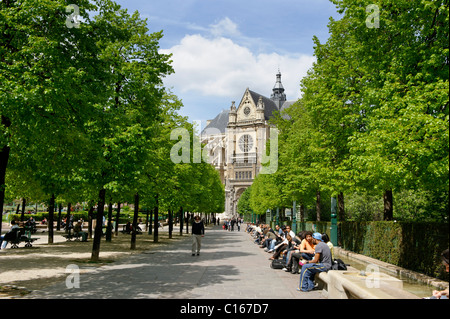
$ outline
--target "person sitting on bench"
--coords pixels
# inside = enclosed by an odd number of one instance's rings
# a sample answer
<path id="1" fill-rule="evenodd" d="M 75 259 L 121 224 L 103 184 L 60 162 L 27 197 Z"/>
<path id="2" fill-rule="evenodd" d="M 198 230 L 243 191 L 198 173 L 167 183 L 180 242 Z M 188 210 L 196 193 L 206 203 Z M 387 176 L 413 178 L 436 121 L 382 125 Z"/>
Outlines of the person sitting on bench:
<path id="1" fill-rule="evenodd" d="M 1 236 L 1 247 L 0 249 L 5 249 L 9 241 L 14 240 L 17 235 L 18 230 L 19 232 L 19 226 L 17 225 L 15 220 L 12 220 L 11 222 L 11 226 L 10 231 L 3 236 Z"/>
<path id="2" fill-rule="evenodd" d="M 132 230 L 132 226 L 130 221 L 129 220 L 123 228 L 122 232 L 128 234 L 130 234 Z"/>
<path id="3" fill-rule="evenodd" d="M 82 237 L 82 241 L 85 242 L 87 241 L 87 233 L 83 231 L 82 230 L 82 225 L 81 221 L 78 221 L 76 225 L 74 227 L 74 236 L 78 236 L 77 235 Z"/>

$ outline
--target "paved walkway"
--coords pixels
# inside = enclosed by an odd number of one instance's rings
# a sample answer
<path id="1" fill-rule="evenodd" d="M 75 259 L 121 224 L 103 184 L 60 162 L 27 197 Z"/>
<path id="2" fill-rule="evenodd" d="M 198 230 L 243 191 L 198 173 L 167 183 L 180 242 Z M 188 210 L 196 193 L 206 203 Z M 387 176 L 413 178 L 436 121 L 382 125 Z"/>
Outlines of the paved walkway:
<path id="1" fill-rule="evenodd" d="M 191 243 L 190 236 L 178 244 L 162 247 L 133 256 L 128 259 L 94 269 L 88 269 L 86 265 L 80 266 L 80 288 L 67 288 L 65 281 L 40 291 L 35 291 L 26 298 L 112 298 L 131 299 L 142 298 L 167 299 L 171 298 L 184 299 L 322 299 L 320 291 L 306 293 L 295 291 L 298 286 L 299 276 L 270 268 L 269 254 L 265 252 L 253 243 L 251 236 L 243 230 L 231 232 L 225 231 L 217 226 L 207 231 L 202 243 L 202 250 L 200 256 L 191 256 Z"/>

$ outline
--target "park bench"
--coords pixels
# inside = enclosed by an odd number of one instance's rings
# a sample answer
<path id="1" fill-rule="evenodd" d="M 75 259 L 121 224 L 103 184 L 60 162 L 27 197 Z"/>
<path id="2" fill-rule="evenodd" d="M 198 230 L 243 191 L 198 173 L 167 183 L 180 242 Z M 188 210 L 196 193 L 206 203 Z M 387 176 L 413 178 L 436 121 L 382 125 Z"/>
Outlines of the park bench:
<path id="1" fill-rule="evenodd" d="M 19 248 L 19 244 L 22 242 L 25 242 L 25 247 L 27 248 L 32 247 L 32 243 L 38 239 L 36 238 L 31 238 L 26 235 L 25 234 L 25 229 L 23 228 L 18 228 L 11 231 L 14 233 L 11 240 L 9 240 L 12 249 Z"/>
<path id="2" fill-rule="evenodd" d="M 131 234 L 132 232 L 131 227 L 127 229 L 126 225 L 125 224 L 122 228 L 121 232 L 124 234 Z M 142 234 L 142 230 L 138 228 L 136 232 L 136 234 Z"/>
<path id="3" fill-rule="evenodd" d="M 76 241 L 80 241 L 80 237 L 81 237 L 79 233 L 78 232 L 76 233 L 70 232 L 62 236 L 67 239 L 65 240 L 68 241 L 72 241 L 72 240 Z"/>

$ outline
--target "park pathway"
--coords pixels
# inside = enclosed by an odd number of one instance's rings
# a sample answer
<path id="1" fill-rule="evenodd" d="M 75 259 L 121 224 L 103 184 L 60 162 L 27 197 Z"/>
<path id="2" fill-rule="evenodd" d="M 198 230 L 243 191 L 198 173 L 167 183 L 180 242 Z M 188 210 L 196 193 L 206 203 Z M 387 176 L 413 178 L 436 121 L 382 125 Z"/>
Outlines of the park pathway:
<path id="1" fill-rule="evenodd" d="M 86 265 L 80 266 L 79 288 L 68 288 L 65 281 L 27 295 L 26 298 L 49 298 L 53 299 L 66 298 L 77 299 L 104 298 L 137 299 L 141 298 L 164 299 L 315 299 L 322 299 L 320 291 L 305 293 L 297 291 L 299 276 L 270 268 L 269 254 L 260 249 L 253 241 L 250 235 L 243 230 L 231 232 L 225 231 L 216 226 L 207 230 L 202 243 L 202 250 L 200 256 L 191 256 L 191 243 L 190 236 L 186 235 L 186 239 L 175 245 L 169 245 L 151 250 L 89 271 L 83 271 Z"/>

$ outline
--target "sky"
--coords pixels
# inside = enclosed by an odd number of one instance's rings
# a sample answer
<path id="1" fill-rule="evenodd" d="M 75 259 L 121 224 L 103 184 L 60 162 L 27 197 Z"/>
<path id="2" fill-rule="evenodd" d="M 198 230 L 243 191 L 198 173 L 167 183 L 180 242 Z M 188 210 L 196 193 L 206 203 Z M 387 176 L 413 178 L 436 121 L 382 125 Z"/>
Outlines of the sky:
<path id="1" fill-rule="evenodd" d="M 270 98 L 278 70 L 282 73 L 282 81 L 288 100 L 296 100 L 301 96 L 300 81 L 315 62 L 313 36 L 317 36 L 322 43 L 326 42 L 329 35 L 327 26 L 330 18 L 340 19 L 335 7 L 329 0 L 167 0 L 160 1 L 150 0 L 115 0 L 132 14 L 136 9 L 147 22 L 151 33 L 163 30 L 164 37 L 160 41 L 160 53 L 173 54 L 172 63 L 175 73 L 164 78 L 164 85 L 182 100 L 184 106 L 178 113 L 188 117 L 190 122 L 201 122 L 203 127 L 206 120 L 215 118 L 222 110 L 229 109 L 234 100 L 238 106 L 246 88 Z"/>

